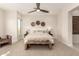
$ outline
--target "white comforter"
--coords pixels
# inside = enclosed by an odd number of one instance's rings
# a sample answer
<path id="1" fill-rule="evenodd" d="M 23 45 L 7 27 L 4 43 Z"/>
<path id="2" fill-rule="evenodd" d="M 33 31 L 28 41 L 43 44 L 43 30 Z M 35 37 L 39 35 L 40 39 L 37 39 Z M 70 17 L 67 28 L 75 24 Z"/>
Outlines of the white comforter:
<path id="1" fill-rule="evenodd" d="M 48 40 L 52 43 L 54 43 L 54 37 L 53 37 L 47 33 L 31 33 L 27 35 L 24 39 L 24 43 L 28 43 L 26 42 L 33 40 L 40 41 L 44 40 L 42 41 L 47 40 Z"/>

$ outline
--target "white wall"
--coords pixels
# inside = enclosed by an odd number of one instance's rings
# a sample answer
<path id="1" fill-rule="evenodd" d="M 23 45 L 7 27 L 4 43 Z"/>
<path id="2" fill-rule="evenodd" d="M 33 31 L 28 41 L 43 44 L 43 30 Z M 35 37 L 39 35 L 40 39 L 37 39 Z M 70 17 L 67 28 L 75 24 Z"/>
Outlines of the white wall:
<path id="1" fill-rule="evenodd" d="M 54 36 L 56 36 L 56 20 L 57 22 L 56 16 L 42 13 L 41 14 L 37 13 L 33 13 L 33 14 L 23 16 L 23 34 L 25 34 L 25 32 L 29 26 L 30 30 L 31 29 L 44 28 L 50 27 L 53 28 Z M 43 20 L 46 24 L 46 26 L 45 27 L 39 26 L 32 27 L 31 24 L 31 22 L 36 22 L 38 19 L 41 23 Z"/>
<path id="2" fill-rule="evenodd" d="M 72 43 L 72 20 L 70 18 L 69 12 L 74 8 L 78 6 L 79 6 L 79 4 L 73 4 L 70 6 L 65 7 L 60 13 L 59 12 L 57 23 L 57 27 L 58 31 L 57 29 L 58 33 L 57 31 L 58 36 L 57 34 L 59 40 L 63 42 L 64 43 L 69 46 L 73 46 Z"/>
<path id="3" fill-rule="evenodd" d="M 5 29 L 4 31 L 5 27 L 4 28 L 5 23 L 3 22 L 5 21 L 4 17 L 5 19 L 5 14 L 4 13 L 5 11 L 1 9 L 0 10 L 0 37 L 4 37 Z"/>
<path id="4" fill-rule="evenodd" d="M 5 37 L 5 35 L 10 34 L 8 35 L 12 35 L 12 42 L 16 42 L 17 40 L 17 12 L 15 11 L 7 11 L 0 9 L 0 37 Z"/>
<path id="5" fill-rule="evenodd" d="M 5 15 L 6 13 L 6 17 L 5 24 L 6 30 L 5 34 L 13 35 L 12 36 L 12 42 L 16 42 L 17 40 L 17 12 L 13 10 L 14 11 L 6 11 Z"/>
<path id="6" fill-rule="evenodd" d="M 68 45 L 72 45 L 71 42 L 72 42 L 68 37 L 68 12 L 67 12 L 63 10 L 62 10 L 60 15 L 58 17 L 58 22 L 57 20 L 58 24 L 57 22 L 58 30 L 58 34 L 57 32 L 58 36 L 58 39 L 64 43 Z"/>

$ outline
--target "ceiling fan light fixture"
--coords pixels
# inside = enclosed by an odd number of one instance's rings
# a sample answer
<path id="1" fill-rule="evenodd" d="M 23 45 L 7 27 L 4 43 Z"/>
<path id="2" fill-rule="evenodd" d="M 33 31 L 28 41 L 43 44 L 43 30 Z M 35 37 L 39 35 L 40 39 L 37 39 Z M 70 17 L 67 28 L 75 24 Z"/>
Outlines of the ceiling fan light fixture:
<path id="1" fill-rule="evenodd" d="M 41 11 L 39 10 L 38 8 L 37 12 Z"/>
<path id="2" fill-rule="evenodd" d="M 42 9 L 40 9 L 40 3 L 36 3 L 36 8 L 34 8 L 35 10 L 29 12 L 29 13 L 36 12 L 40 12 L 40 11 L 45 13 L 49 13 L 49 11 Z"/>

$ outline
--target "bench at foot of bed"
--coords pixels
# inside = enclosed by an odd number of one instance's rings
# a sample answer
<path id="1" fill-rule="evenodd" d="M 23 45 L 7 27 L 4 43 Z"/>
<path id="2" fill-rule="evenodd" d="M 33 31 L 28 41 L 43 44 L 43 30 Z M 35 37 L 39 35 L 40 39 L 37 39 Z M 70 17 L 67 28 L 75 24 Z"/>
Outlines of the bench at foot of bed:
<path id="1" fill-rule="evenodd" d="M 25 44 L 25 50 L 29 49 L 31 46 L 31 44 Z M 47 44 L 49 49 L 52 49 L 52 44 Z M 35 43 L 34 45 L 36 45 Z M 42 43 L 42 45 L 43 45 L 43 44 Z"/>

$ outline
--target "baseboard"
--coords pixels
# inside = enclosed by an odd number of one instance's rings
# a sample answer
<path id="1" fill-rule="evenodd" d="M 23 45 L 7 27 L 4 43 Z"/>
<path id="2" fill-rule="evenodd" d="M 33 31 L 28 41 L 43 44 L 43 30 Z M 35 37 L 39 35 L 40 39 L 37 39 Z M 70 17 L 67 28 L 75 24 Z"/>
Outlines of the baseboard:
<path id="1" fill-rule="evenodd" d="M 61 39 L 57 40 L 64 44 L 70 47 L 73 47 L 73 44 L 71 44 L 68 42 L 64 40 L 59 40 Z"/>

